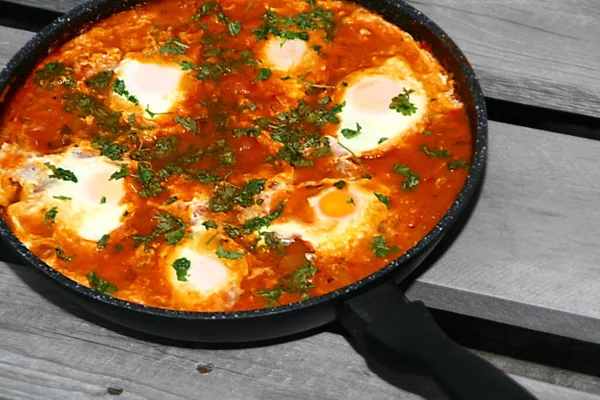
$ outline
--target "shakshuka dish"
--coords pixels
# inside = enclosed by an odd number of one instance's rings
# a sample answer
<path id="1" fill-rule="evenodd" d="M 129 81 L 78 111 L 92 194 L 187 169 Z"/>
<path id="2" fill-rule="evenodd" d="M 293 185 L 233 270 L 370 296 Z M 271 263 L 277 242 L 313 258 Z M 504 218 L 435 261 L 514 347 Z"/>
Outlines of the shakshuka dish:
<path id="1" fill-rule="evenodd" d="M 64 44 L 51 49 L 12 96 L 4 100 L 0 126 L 0 213 L 14 233 L 34 254 L 58 272 L 97 291 L 131 302 L 162 308 L 195 311 L 231 311 L 255 309 L 300 301 L 338 289 L 370 275 L 401 255 L 431 231 L 453 203 L 465 182 L 472 156 L 472 137 L 464 104 L 456 94 L 453 78 L 423 43 L 371 11 L 346 1 L 326 0 L 207 1 L 167 0 L 146 3 L 95 23 Z"/>

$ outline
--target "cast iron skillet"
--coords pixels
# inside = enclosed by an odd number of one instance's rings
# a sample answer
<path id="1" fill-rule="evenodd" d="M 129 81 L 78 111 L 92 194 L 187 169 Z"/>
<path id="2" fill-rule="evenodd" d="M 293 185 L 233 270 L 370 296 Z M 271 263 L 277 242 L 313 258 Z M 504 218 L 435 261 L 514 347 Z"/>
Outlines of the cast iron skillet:
<path id="1" fill-rule="evenodd" d="M 355 0 L 360 4 L 379 13 L 386 19 L 428 44 L 435 55 L 455 77 L 458 92 L 467 106 L 474 143 L 474 157 L 468 178 L 458 198 L 436 227 L 410 250 L 388 265 L 370 276 L 334 292 L 298 303 L 265 309 L 240 312 L 207 313 L 175 311 L 143 306 L 104 295 L 78 284 L 55 271 L 30 252 L 11 232 L 4 221 L 0 219 L 0 236 L 28 263 L 48 278 L 74 301 L 100 316 L 124 326 L 156 336 L 196 342 L 248 342 L 290 335 L 326 324 L 337 318 L 374 360 L 393 368 L 408 357 L 424 365 L 451 398 L 479 400 L 486 399 L 534 399 L 531 395 L 496 368 L 451 341 L 437 326 L 422 302 L 409 303 L 396 284 L 413 271 L 432 250 L 466 207 L 475 190 L 483 171 L 487 144 L 487 116 L 482 92 L 471 66 L 455 44 L 440 28 L 421 13 L 400 0 Z M 94 0 L 69 12 L 45 28 L 19 51 L 0 74 L 0 112 L 2 99 L 10 99 L 10 95 L 51 47 L 64 42 L 77 34 L 88 24 L 139 4 L 141 0 Z"/>

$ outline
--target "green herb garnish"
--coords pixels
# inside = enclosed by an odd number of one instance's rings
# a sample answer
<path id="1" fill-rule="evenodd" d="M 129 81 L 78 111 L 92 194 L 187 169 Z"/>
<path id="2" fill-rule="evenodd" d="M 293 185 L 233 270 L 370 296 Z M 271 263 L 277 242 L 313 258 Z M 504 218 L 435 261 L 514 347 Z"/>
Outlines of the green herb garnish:
<path id="1" fill-rule="evenodd" d="M 373 192 L 377 199 L 385 205 L 387 209 L 390 209 L 391 205 L 391 201 L 390 201 L 389 197 L 379 193 Z"/>
<path id="2" fill-rule="evenodd" d="M 97 276 L 96 272 L 91 272 L 87 273 L 87 278 L 91 288 L 95 290 L 104 294 L 111 295 L 118 290 L 116 286 L 112 283 L 108 281 Z"/>
<path id="3" fill-rule="evenodd" d="M 222 242 L 219 242 L 217 245 L 216 255 L 217 253 L 218 258 L 229 259 L 239 259 L 243 257 L 244 257 L 244 253 L 231 251 L 228 251 L 222 248 L 221 245 Z"/>
<path id="4" fill-rule="evenodd" d="M 44 220 L 45 224 L 53 224 L 58 213 L 58 211 L 57 207 L 53 207 L 45 213 L 45 215 Z"/>
<path id="5" fill-rule="evenodd" d="M 191 262 L 187 258 L 181 257 L 174 261 L 172 265 L 176 272 L 178 282 L 179 281 L 187 281 L 187 277 L 189 276 L 189 270 L 191 266 Z"/>
<path id="6" fill-rule="evenodd" d="M 106 248 L 108 245 L 108 241 L 110 237 L 110 235 L 108 234 L 104 234 L 97 243 L 97 247 L 100 248 Z"/>
<path id="7" fill-rule="evenodd" d="M 345 128 L 341 130 L 342 135 L 347 139 L 350 139 L 355 137 L 359 135 L 361 132 L 362 126 L 361 128 L 360 124 L 356 123 L 356 130 Z"/>
<path id="8" fill-rule="evenodd" d="M 431 149 L 426 146 L 427 145 L 423 145 L 420 147 L 420 151 L 430 157 L 441 158 L 447 158 L 451 157 L 451 153 L 447 148 L 443 147 L 436 149 Z"/>
<path id="9" fill-rule="evenodd" d="M 410 102 L 410 94 L 414 93 L 414 89 L 408 89 L 404 88 L 404 93 L 398 95 L 393 98 L 388 108 L 395 110 L 405 116 L 409 116 L 417 112 L 417 108 L 414 104 Z"/>
<path id="10" fill-rule="evenodd" d="M 117 78 L 113 84 L 113 91 L 117 94 L 122 96 L 129 101 L 135 105 L 139 105 L 139 102 L 137 98 L 133 95 L 129 93 L 125 86 L 125 82 L 121 79 Z"/>
<path id="11" fill-rule="evenodd" d="M 61 248 L 59 247 L 55 247 L 55 251 L 58 258 L 65 262 L 69 262 L 73 261 L 76 257 L 76 254 L 70 255 L 72 256 L 67 256 L 65 251 Z"/>
<path id="12" fill-rule="evenodd" d="M 374 236 L 372 243 L 372 250 L 375 255 L 382 258 L 388 256 L 388 254 L 398 252 L 400 249 L 396 246 L 389 246 L 386 240 L 383 236 Z"/>
<path id="13" fill-rule="evenodd" d="M 50 177 L 66 181 L 70 181 L 76 183 L 78 182 L 78 180 L 74 173 L 70 171 L 53 165 L 49 162 L 47 162 L 43 164 L 53 172 L 53 173 Z"/>
<path id="14" fill-rule="evenodd" d="M 393 170 L 395 173 L 405 176 L 402 185 L 402 190 L 407 191 L 414 190 L 419 183 L 419 175 L 416 173 L 411 171 L 407 164 L 396 164 L 393 166 Z"/>

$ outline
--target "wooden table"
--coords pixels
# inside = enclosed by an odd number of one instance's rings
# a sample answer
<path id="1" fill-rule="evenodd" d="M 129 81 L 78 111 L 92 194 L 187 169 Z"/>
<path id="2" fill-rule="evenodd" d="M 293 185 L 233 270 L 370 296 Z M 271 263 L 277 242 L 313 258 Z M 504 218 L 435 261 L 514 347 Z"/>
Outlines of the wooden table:
<path id="1" fill-rule="evenodd" d="M 597 0 L 417 0 L 409 2 L 435 20 L 464 50 L 477 71 L 490 104 L 490 115 L 505 122 L 490 122 L 489 163 L 478 202 L 453 241 L 446 240 L 428 261 L 426 270 L 409 286 L 409 298 L 423 300 L 432 308 L 600 344 L 600 140 L 600 12 Z M 443 398 L 433 383 L 416 375 L 388 377 L 384 372 L 371 370 L 345 337 L 326 328 L 300 338 L 253 347 L 223 348 L 154 341 L 94 319 L 77 307 L 60 299 L 38 278 L 0 247 L 0 380 L 0 398 L 71 399 L 110 397 L 107 387 L 124 389 L 119 399 L 296 399 Z M 600 379 L 492 354 L 483 354 L 543 399 L 600 399 Z M 34 34 L 16 28 L 35 13 L 37 24 L 84 2 L 79 0 L 11 0 L 11 4 L 0 2 L 0 21 L 11 26 L 0 26 L 0 67 Z M 527 115 L 534 112 L 551 121 L 532 121 Z M 562 133 L 518 126 L 522 122 Z M 527 106 L 544 107 L 542 112 Z M 587 126 L 572 126 L 573 121 Z"/>

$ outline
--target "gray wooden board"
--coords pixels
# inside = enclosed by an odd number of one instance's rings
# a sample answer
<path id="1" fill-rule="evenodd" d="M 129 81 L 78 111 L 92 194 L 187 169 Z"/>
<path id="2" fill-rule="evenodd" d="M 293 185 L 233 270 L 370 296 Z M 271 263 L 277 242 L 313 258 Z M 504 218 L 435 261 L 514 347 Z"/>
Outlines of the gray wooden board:
<path id="1" fill-rule="evenodd" d="M 410 3 L 434 20 L 453 38 L 464 51 L 475 68 L 487 96 L 520 103 L 600 117 L 600 40 L 600 3 L 594 0 L 409 0 Z M 56 11 L 65 12 L 85 2 L 81 0 L 9 0 L 13 2 Z"/>
<path id="2" fill-rule="evenodd" d="M 374 372 L 344 337 L 330 332 L 321 332 L 296 340 L 249 348 L 221 349 L 190 345 L 185 346 L 145 341 L 110 330 L 79 317 L 81 310 L 75 305 L 59 300 L 30 268 L 0 262 L 0 324 L 0 398 L 17 399 L 81 399 L 109 397 L 106 393 L 108 387 L 123 388 L 122 399 L 320 399 L 327 400 L 376 398 L 381 399 L 445 399 L 434 383 L 423 377 L 407 374 L 386 380 Z M 599 400 L 600 379 L 536 365 L 531 365 L 504 357 L 479 353 L 507 372 L 515 371 L 524 376 L 512 376 L 541 400 L 576 399 Z M 212 365 L 212 372 L 201 374 L 196 370 L 198 365 Z M 544 382 L 525 376 L 531 376 L 551 382 Z"/>

